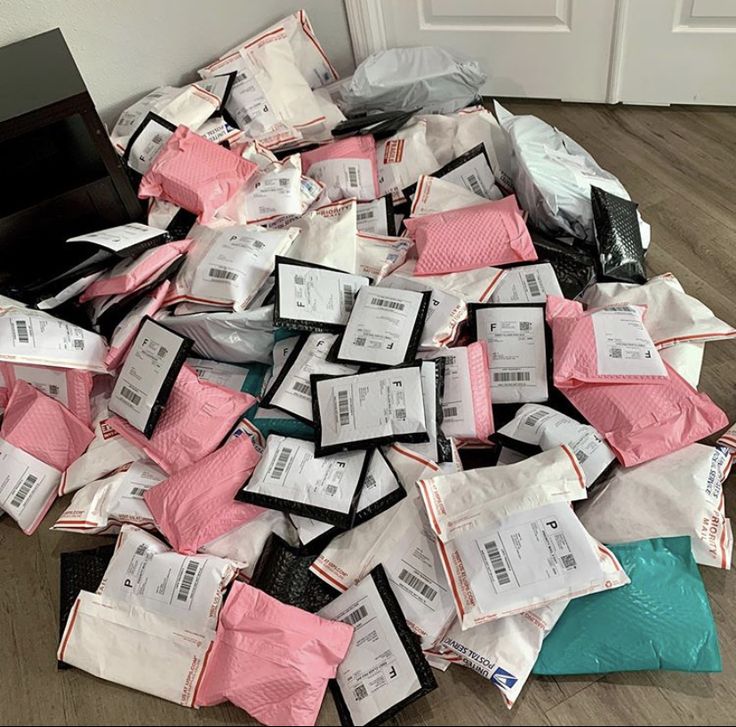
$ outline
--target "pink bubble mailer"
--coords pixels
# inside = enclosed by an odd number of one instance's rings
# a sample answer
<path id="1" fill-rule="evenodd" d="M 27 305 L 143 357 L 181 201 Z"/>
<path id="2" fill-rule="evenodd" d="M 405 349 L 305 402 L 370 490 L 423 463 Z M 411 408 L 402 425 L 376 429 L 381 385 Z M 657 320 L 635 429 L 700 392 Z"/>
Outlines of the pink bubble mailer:
<path id="1" fill-rule="evenodd" d="M 515 197 L 511 195 L 500 200 L 404 220 L 405 225 L 416 246 L 418 257 L 414 275 L 434 275 L 466 271 L 491 266 L 537 260 L 537 255 L 529 233 Z"/>
<path id="2" fill-rule="evenodd" d="M 216 449 L 238 420 L 256 401 L 252 395 L 199 379 L 193 369 L 185 365 L 180 370 L 164 411 L 150 439 L 118 416 L 109 420 L 110 426 L 128 441 L 141 449 L 167 472 L 171 474 L 200 461 Z"/>
<path id="3" fill-rule="evenodd" d="M 584 383 L 577 379 L 555 380 L 556 385 L 592 426 L 603 435 L 621 463 L 627 468 L 676 451 L 725 427 L 728 423 L 725 413 L 717 407 L 707 395 L 700 393 L 665 363 L 668 376 L 664 382 L 628 383 L 623 381 L 600 383 Z M 554 347 L 563 350 L 569 329 L 569 319 L 581 318 L 584 314 L 581 303 L 554 298 L 547 306 L 547 319 L 552 329 Z"/>
<path id="4" fill-rule="evenodd" d="M 196 554 L 199 547 L 252 520 L 263 512 L 263 508 L 233 500 L 234 496 L 248 479 L 260 458 L 249 437 L 244 436 L 232 440 L 208 456 L 178 472 L 146 492 L 144 498 L 159 530 L 178 553 L 190 555 Z"/>
<path id="5" fill-rule="evenodd" d="M 138 194 L 141 199 L 152 197 L 170 202 L 198 215 L 201 223 L 210 222 L 215 210 L 227 202 L 257 169 L 256 165 L 225 148 L 196 134 L 184 126 L 179 126 L 166 143 L 141 181 Z"/>
<path id="6" fill-rule="evenodd" d="M 195 706 L 212 706 L 229 700 L 265 725 L 315 725 L 329 679 L 334 678 L 338 667 L 344 659 L 352 639 L 353 627 L 341 622 L 328 620 L 281 602 L 258 590 L 241 582 L 235 582 L 221 614 L 215 641 L 209 656 L 195 700 Z"/>

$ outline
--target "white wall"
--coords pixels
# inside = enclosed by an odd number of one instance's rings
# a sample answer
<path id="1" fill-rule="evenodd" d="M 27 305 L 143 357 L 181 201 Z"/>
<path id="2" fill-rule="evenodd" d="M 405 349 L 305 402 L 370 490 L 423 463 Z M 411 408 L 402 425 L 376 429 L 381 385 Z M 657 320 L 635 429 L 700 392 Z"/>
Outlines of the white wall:
<path id="1" fill-rule="evenodd" d="M 301 7 L 306 9 L 316 33 L 332 62 L 341 73 L 349 73 L 354 66 L 343 0 L 122 0 L 0 0 L 0 46 L 57 27 L 62 31 L 103 120 L 111 125 L 123 108 L 157 86 L 167 84 L 176 85 L 195 78 L 194 71 L 237 43 Z"/>

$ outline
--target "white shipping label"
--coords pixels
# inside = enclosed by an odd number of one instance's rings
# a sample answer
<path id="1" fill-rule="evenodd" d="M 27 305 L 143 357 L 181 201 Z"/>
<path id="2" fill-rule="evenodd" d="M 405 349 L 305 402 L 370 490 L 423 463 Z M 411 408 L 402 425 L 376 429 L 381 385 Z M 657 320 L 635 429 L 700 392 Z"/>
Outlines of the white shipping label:
<path id="1" fill-rule="evenodd" d="M 228 111 L 239 129 L 256 132 L 269 129 L 278 123 L 278 119 L 257 79 L 255 70 L 245 57 L 240 57 L 235 60 L 231 67 L 223 66 L 218 69 L 222 74 L 233 70 L 237 71 L 226 105 Z"/>
<path id="2" fill-rule="evenodd" d="M 241 226 L 231 226 L 224 229 L 206 230 L 211 236 L 209 248 L 197 267 L 191 287 L 191 295 L 201 300 L 233 306 L 235 310 L 244 310 L 272 272 L 276 255 L 284 253 L 297 233 L 290 234 L 277 230 L 262 230 Z"/>
<path id="3" fill-rule="evenodd" d="M 612 306 L 594 312 L 591 317 L 595 339 L 598 371 L 598 375 L 660 376 L 665 377 L 669 375 L 653 342 L 642 321 L 643 309 L 638 307 L 620 306 Z"/>
<path id="4" fill-rule="evenodd" d="M 382 197 L 372 201 L 358 203 L 357 208 L 357 227 L 359 231 L 380 235 L 388 235 L 388 214 L 386 197 Z"/>
<path id="5" fill-rule="evenodd" d="M 493 404 L 545 401 L 548 397 L 547 355 L 543 307 L 503 306 L 491 308 L 481 308 L 476 311 L 478 340 L 485 340 L 488 345 Z"/>
<path id="6" fill-rule="evenodd" d="M 159 236 L 165 235 L 167 231 L 139 223 L 130 223 L 124 225 L 69 238 L 66 242 L 90 242 L 114 252 L 119 252 L 133 246 Z"/>
<path id="7" fill-rule="evenodd" d="M 109 564 L 97 593 L 113 600 L 131 603 L 174 619 L 181 628 L 192 629 L 199 633 L 208 628 L 216 628 L 217 608 L 220 601 L 220 589 L 226 585 L 225 575 L 234 575 L 234 568 L 230 574 L 229 562 L 216 557 L 200 556 L 185 556 L 172 551 L 162 542 L 153 536 L 133 526 L 124 526 L 113 557 Z"/>
<path id="8" fill-rule="evenodd" d="M 58 401 L 68 408 L 69 404 L 66 370 L 62 369 L 37 368 L 31 366 L 13 365 L 13 372 L 16 379 L 25 381 L 41 391 L 48 396 Z"/>
<path id="9" fill-rule="evenodd" d="M 121 515 L 125 518 L 123 522 L 151 522 L 153 519 L 149 509 L 143 499 L 145 492 L 157 484 L 168 478 L 168 474 L 151 462 L 133 462 L 123 476 L 120 485 L 116 489 L 109 507 L 108 516 L 112 516 L 122 521 Z"/>
<path id="10" fill-rule="evenodd" d="M 155 118 L 150 118 L 139 130 L 134 140 L 128 146 L 128 156 L 127 163 L 130 168 L 141 175 L 145 175 L 162 148 L 173 134 L 175 130 L 172 124 L 158 122 Z"/>
<path id="11" fill-rule="evenodd" d="M 24 361 L 41 364 L 47 363 L 53 366 L 106 371 L 103 361 L 107 353 L 107 345 L 101 336 L 56 318 L 26 309 L 13 308 L 6 310 L 0 319 L 0 359 L 11 361 Z"/>
<path id="12" fill-rule="evenodd" d="M 322 446 L 338 445 L 406 434 L 427 433 L 424 409 L 420 368 L 416 366 L 407 367 L 323 380 L 317 383 L 317 392 L 322 432 Z"/>
<path id="13" fill-rule="evenodd" d="M 321 182 L 326 186 L 327 190 L 340 191 L 347 197 L 355 197 L 362 200 L 373 200 L 376 196 L 374 163 L 368 159 L 335 158 L 316 162 L 311 165 L 307 171 L 308 176 Z"/>
<path id="14" fill-rule="evenodd" d="M 310 377 L 313 374 L 342 375 L 354 373 L 358 370 L 356 366 L 330 362 L 326 360 L 328 353 L 337 338 L 337 334 L 321 333 L 312 333 L 308 337 L 281 380 L 270 402 L 271 406 L 276 406 L 296 416 L 311 422 L 313 417 Z"/>
<path id="15" fill-rule="evenodd" d="M 314 444 L 309 441 L 275 435 L 269 435 L 266 450 L 244 490 L 250 493 L 262 494 L 294 503 L 323 508 L 342 513 L 350 513 L 353 497 L 358 487 L 367 455 L 364 449 L 316 458 L 314 454 Z"/>
<path id="16" fill-rule="evenodd" d="M 284 319 L 344 326 L 348 321 L 358 289 L 370 284 L 367 277 L 306 266 L 283 263 L 278 265 L 279 295 L 279 316 Z"/>
<path id="17" fill-rule="evenodd" d="M 178 355 L 184 339 L 180 336 L 148 319 L 144 322 L 124 362 L 111 395 L 109 407 L 110 411 L 120 415 L 139 431 L 145 431 L 153 408 Z"/>
<path id="18" fill-rule="evenodd" d="M 194 369 L 199 379 L 225 387 L 237 392 L 241 391 L 249 372 L 248 368 L 226 363 L 191 357 L 186 359 L 186 364 Z"/>
<path id="19" fill-rule="evenodd" d="M 472 531 L 454 538 L 452 546 L 460 557 L 454 561 L 461 563 L 480 611 L 485 614 L 508 612 L 558 598 L 560 593 L 585 589 L 590 583 L 603 576 L 602 568 L 585 530 L 568 503 L 556 503 L 542 507 L 517 513 L 507 518 L 501 526 Z"/>
<path id="20" fill-rule="evenodd" d="M 357 296 L 338 353 L 338 358 L 377 365 L 392 366 L 405 362 L 415 328 L 422 323 L 419 319 L 426 314 L 425 294 L 407 290 L 369 287 L 362 289 Z"/>
<path id="21" fill-rule="evenodd" d="M 421 635 L 423 648 L 429 648 L 442 636 L 456 616 L 455 605 L 435 541 L 435 537 L 422 513 L 417 509 L 417 515 L 402 538 L 393 549 L 393 554 L 383 564 L 403 613 L 412 629 Z"/>
<path id="22" fill-rule="evenodd" d="M 476 429 L 473 402 L 473 391 L 468 362 L 467 347 L 456 347 L 446 353 L 442 352 L 436 355 L 432 355 L 431 359 L 443 358 L 445 363 L 445 373 L 443 395 L 442 399 L 443 417 L 441 428 L 446 437 L 457 437 L 474 438 Z"/>
<path id="23" fill-rule="evenodd" d="M 497 198 L 495 191 L 495 178 L 491 168 L 484 154 L 479 153 L 441 177 L 445 181 L 461 186 L 479 196 L 489 199 Z"/>
<path id="24" fill-rule="evenodd" d="M 507 268 L 503 277 L 493 292 L 490 299 L 491 303 L 544 303 L 549 295 L 564 297 L 552 265 L 548 263 L 541 263 L 532 265 Z"/>
<path id="25" fill-rule="evenodd" d="M 273 171 L 259 174 L 250 187 L 245 197 L 246 215 L 249 220 L 254 222 L 268 218 L 284 215 L 298 215 L 302 213 L 301 200 L 301 174 L 300 169 L 293 167 L 278 167 Z"/>
<path id="26" fill-rule="evenodd" d="M 405 650 L 388 612 L 372 578 L 369 576 L 327 605 L 318 614 L 324 618 L 342 621 L 353 626 L 355 630 L 346 657 L 337 670 L 336 680 L 351 716 L 353 724 L 366 724 L 421 689 L 414 667 Z"/>
<path id="27" fill-rule="evenodd" d="M 502 434 L 519 441 L 538 446 L 544 450 L 565 444 L 570 448 L 584 472 L 589 487 L 615 458 L 615 454 L 593 427 L 578 422 L 548 407 L 528 404 L 520 409 L 513 420 L 497 431 Z"/>
<path id="28" fill-rule="evenodd" d="M 50 500 L 55 497 L 61 478 L 61 472 L 0 438 L 0 508 L 10 515 L 19 525 L 24 532 L 29 532 L 34 528 L 35 522 L 44 512 Z"/>

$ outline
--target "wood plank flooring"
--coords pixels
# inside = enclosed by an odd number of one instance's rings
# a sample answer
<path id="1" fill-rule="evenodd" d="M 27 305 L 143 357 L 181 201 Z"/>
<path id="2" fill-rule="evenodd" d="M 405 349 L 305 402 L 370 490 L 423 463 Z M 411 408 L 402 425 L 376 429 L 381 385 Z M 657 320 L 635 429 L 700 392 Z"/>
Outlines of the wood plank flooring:
<path id="1" fill-rule="evenodd" d="M 602 166 L 618 176 L 641 207 L 642 214 L 652 226 L 653 240 L 648 259 L 651 274 L 673 271 L 685 287 L 726 320 L 736 324 L 736 114 L 735 110 L 688 107 L 656 108 L 509 101 L 512 112 L 534 114 L 559 127 L 588 149 Z M 0 724 L 180 724 L 184 725 L 255 724 L 245 713 L 230 705 L 194 711 L 96 679 L 76 670 L 56 672 L 58 567 L 59 551 L 100 544 L 101 539 L 52 533 L 46 528 L 63 509 L 66 500 L 57 504 L 37 534 L 26 538 L 6 517 L 0 526 Z M 601 678 L 531 679 L 515 708 L 508 712 L 495 688 L 475 674 L 456 666 L 437 676 L 440 688 L 390 722 L 397 725 L 490 724 L 584 725 L 589 724 L 736 724 L 736 574 L 701 568 L 719 628 L 724 670 L 720 675 L 693 675 L 663 672 L 613 675 Z M 727 413 L 732 421 L 736 418 L 736 341 L 707 344 L 701 386 Z M 330 695 L 326 697 L 318 724 L 339 724 Z M 732 517 L 736 500 L 732 480 L 726 492 Z"/>

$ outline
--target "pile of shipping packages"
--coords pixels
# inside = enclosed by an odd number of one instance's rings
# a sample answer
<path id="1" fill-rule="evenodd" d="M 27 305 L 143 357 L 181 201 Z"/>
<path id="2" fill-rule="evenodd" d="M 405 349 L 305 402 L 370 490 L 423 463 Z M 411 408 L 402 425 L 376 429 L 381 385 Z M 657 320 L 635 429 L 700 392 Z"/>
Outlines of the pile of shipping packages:
<path id="1" fill-rule="evenodd" d="M 343 725 L 379 724 L 437 688 L 436 670 L 473 669 L 478 684 L 512 707 L 532 675 L 576 675 L 654 669 L 717 673 L 722 663 L 714 621 L 698 565 L 730 569 L 732 537 L 722 489 L 736 452 L 736 428 L 707 446 L 730 423 L 698 385 L 705 343 L 736 337 L 736 331 L 667 274 L 648 278 L 644 264 L 651 231 L 621 183 L 571 138 L 537 118 L 479 105 L 483 76 L 474 63 L 437 49 L 397 49 L 418 59 L 394 85 L 367 82 L 396 60 L 370 58 L 373 69 L 340 81 L 302 10 L 213 60 L 189 86 L 157 88 L 122 113 L 110 137 L 149 211 L 141 221 L 68 239 L 64 267 L 0 298 L 0 508 L 26 535 L 44 527 L 63 532 L 118 536 L 61 555 L 59 663 L 194 709 L 230 701 L 266 725 L 314 725 L 328 688 Z M 436 86 L 406 76 L 430 59 L 443 64 L 444 81 Z M 58 497 L 66 504 L 55 523 L 43 520 Z"/>

